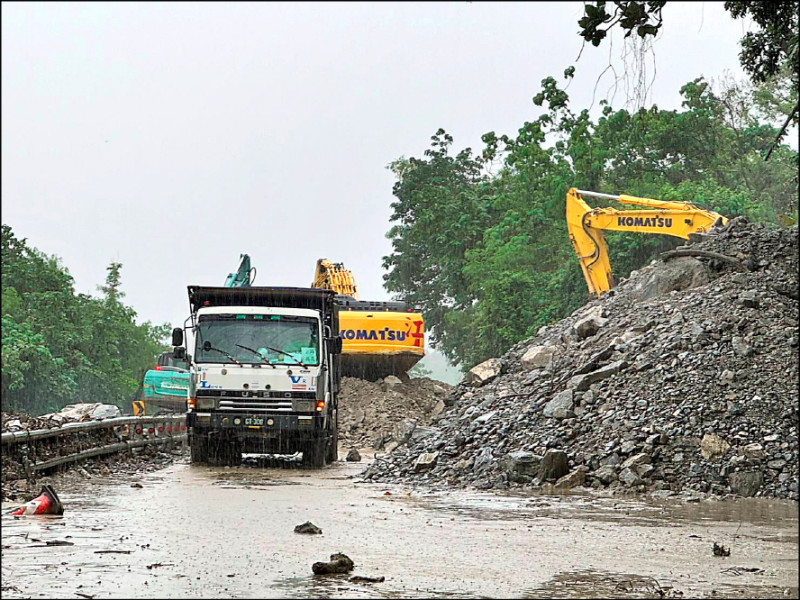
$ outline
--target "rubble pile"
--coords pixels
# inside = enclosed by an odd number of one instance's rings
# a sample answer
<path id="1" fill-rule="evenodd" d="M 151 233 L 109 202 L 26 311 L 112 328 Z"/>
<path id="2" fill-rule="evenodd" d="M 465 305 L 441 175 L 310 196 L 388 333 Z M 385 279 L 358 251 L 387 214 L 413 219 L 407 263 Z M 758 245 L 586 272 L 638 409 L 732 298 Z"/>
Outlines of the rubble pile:
<path id="1" fill-rule="evenodd" d="M 347 377 L 342 378 L 339 406 L 339 440 L 345 447 L 381 449 L 416 426 L 426 426 L 432 417 L 444 410 L 444 400 L 451 392 L 453 386 L 426 378 L 414 378 L 404 382 L 392 375 L 375 382 Z"/>
<path id="2" fill-rule="evenodd" d="M 366 480 L 495 489 L 527 487 L 561 490 L 584 486 L 623 492 L 649 492 L 665 496 L 677 493 L 798 498 L 798 228 L 770 230 L 737 217 L 715 235 L 694 236 L 692 242 L 635 273 L 607 294 L 510 349 L 503 357 L 477 365 L 445 401 L 448 406 L 422 435 L 415 436 L 363 472 Z"/>

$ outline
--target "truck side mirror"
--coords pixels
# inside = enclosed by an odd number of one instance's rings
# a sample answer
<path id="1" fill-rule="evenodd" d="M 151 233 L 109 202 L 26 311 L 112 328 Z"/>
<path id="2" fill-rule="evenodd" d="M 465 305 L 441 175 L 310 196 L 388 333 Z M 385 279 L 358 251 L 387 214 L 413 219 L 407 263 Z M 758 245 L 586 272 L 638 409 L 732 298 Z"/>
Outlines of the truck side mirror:
<path id="1" fill-rule="evenodd" d="M 339 336 L 335 337 L 327 338 L 329 352 L 333 354 L 341 354 L 342 350 L 342 338 Z"/>
<path id="2" fill-rule="evenodd" d="M 186 356 L 186 351 L 184 347 L 180 346 L 175 348 L 173 354 L 173 358 L 179 360 L 185 360 L 187 355 Z"/>
<path id="3" fill-rule="evenodd" d="M 182 346 L 184 338 L 183 337 L 183 332 L 182 328 L 174 328 L 172 332 L 172 346 Z"/>

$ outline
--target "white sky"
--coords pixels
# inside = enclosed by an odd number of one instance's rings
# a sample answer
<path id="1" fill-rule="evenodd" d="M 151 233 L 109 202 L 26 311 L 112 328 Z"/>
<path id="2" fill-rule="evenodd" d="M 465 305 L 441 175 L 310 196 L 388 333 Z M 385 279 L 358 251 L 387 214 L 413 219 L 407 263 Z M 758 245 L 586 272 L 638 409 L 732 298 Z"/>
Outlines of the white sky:
<path id="1" fill-rule="evenodd" d="M 583 3 L 176 3 L 2 4 L 2 221 L 40 250 L 60 256 L 74 278 L 77 291 L 95 294 L 110 261 L 121 261 L 125 298 L 144 321 L 182 323 L 188 311 L 187 284 L 221 285 L 244 251 L 251 255 L 259 285 L 309 286 L 319 256 L 342 262 L 356 274 L 362 299 L 388 299 L 382 287 L 382 257 L 392 250 L 384 233 L 390 228 L 393 177 L 385 166 L 400 156 L 421 156 L 439 126 L 454 136 L 456 148 L 481 148 L 480 135 L 488 131 L 511 134 L 541 111 L 530 102 L 546 75 L 558 76 L 576 59 L 583 40 L 577 34 Z M 663 109 L 680 108 L 679 87 L 697 76 L 720 77 L 726 70 L 739 78 L 738 41 L 747 26 L 728 17 L 722 2 L 670 3 L 665 7 L 663 35 L 654 44 L 657 72 L 651 99 Z M 574 110 L 590 105 L 596 79 L 609 60 L 609 45 L 585 48 L 569 90 Z M 612 55 L 619 72 L 621 44 L 617 40 Z M 598 101 L 612 82 L 605 78 L 598 87 Z M 620 86 L 614 106 L 621 107 L 626 94 Z"/>

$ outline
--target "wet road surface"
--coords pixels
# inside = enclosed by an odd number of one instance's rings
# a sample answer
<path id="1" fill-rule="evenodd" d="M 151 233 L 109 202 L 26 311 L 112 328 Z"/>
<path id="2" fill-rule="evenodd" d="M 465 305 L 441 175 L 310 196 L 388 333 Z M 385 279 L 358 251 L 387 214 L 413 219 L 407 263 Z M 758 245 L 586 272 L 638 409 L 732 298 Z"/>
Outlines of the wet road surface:
<path id="1" fill-rule="evenodd" d="M 224 468 L 179 464 L 136 478 L 94 478 L 57 490 L 66 509 L 64 517 L 2 517 L 2 598 L 293 597 L 365 598 L 446 597 L 591 598 L 723 597 L 732 598 L 798 598 L 798 504 L 786 501 L 746 500 L 688 503 L 677 501 L 659 503 L 584 495 L 555 496 L 438 492 L 356 482 L 364 464 L 340 463 L 321 470 L 278 468 Z M 347 554 L 357 566 L 348 576 L 313 576 L 310 565 L 338 551 Z M 324 531 L 322 535 L 294 534 L 294 526 L 310 520 Z M 350 575 L 386 576 L 382 583 L 350 583 Z M 731 548 L 730 558 L 711 555 L 714 541 Z"/>

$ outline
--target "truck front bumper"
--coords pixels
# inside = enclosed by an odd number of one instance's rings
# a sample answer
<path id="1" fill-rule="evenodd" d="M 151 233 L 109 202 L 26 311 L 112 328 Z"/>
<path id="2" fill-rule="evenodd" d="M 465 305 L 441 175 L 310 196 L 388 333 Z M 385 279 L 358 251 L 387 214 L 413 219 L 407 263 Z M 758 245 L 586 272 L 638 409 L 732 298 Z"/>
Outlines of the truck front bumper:
<path id="1" fill-rule="evenodd" d="M 216 431 L 226 435 L 232 435 L 238 437 L 280 437 L 286 435 L 296 434 L 300 437 L 307 437 L 312 438 L 319 434 L 324 428 L 323 415 L 266 413 L 250 414 L 243 412 L 217 412 L 193 411 L 186 414 L 186 426 L 197 431 Z"/>

